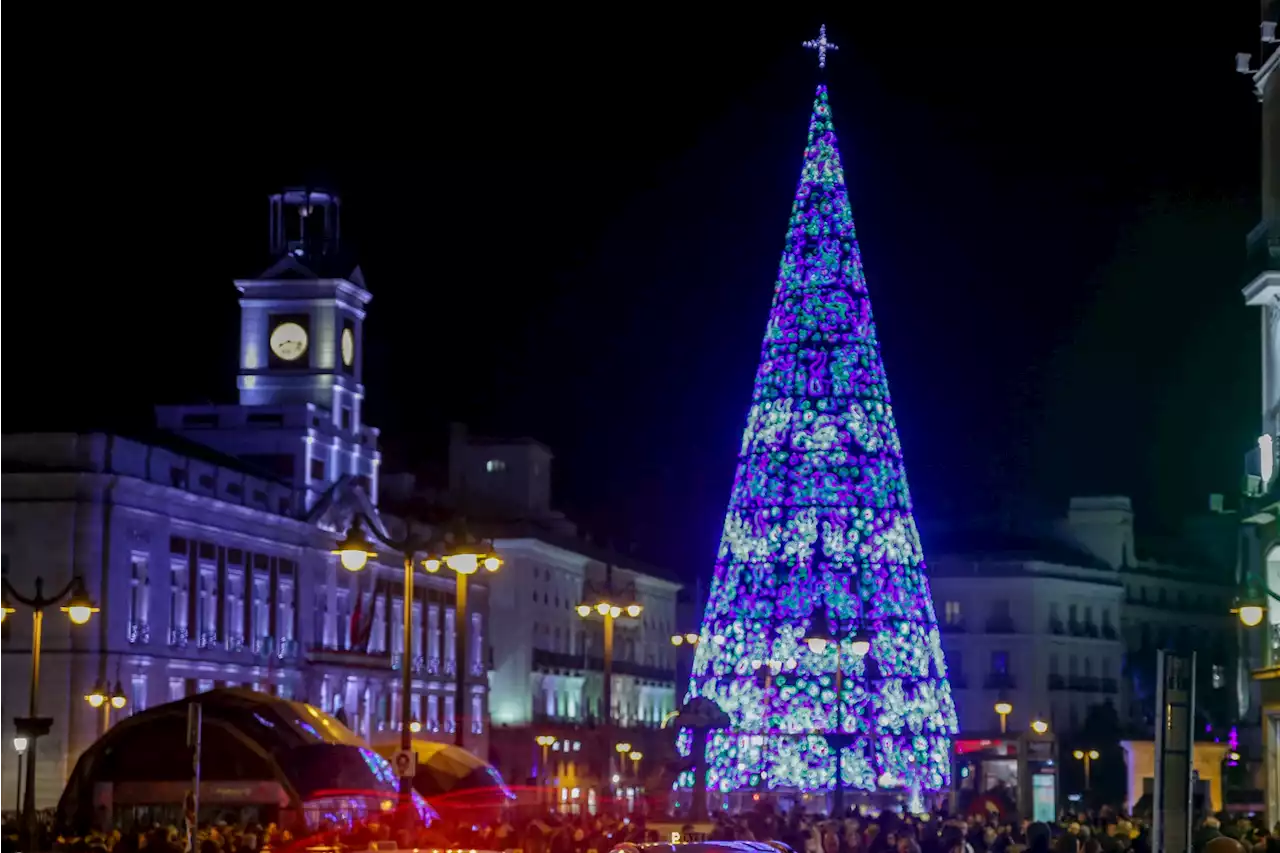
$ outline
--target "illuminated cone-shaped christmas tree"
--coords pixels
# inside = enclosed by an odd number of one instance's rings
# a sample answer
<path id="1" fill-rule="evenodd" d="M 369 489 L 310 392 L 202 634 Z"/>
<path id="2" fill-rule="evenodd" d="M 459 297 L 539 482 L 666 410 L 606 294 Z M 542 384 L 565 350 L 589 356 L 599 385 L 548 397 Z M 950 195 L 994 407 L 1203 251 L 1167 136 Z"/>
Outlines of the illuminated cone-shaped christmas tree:
<path id="1" fill-rule="evenodd" d="M 956 718 L 866 285 L 825 86 L 817 88 L 805 154 L 704 620 L 689 693 L 715 701 L 732 719 L 732 730 L 712 733 L 707 765 L 709 791 L 784 789 L 818 791 L 835 788 L 835 752 L 842 748 L 840 789 L 926 791 L 946 788 Z M 688 755 L 693 734 L 685 730 L 680 749 Z"/>

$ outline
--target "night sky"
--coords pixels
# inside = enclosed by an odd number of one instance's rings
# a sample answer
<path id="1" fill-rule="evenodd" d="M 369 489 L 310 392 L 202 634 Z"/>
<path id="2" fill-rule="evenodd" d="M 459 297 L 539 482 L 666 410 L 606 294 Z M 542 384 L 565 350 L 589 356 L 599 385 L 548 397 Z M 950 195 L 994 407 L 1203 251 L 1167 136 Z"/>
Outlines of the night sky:
<path id="1" fill-rule="evenodd" d="M 384 429 L 386 469 L 437 477 L 449 420 L 466 421 L 478 433 L 535 436 L 557 451 L 557 502 L 588 529 L 690 575 L 711 570 L 818 79 L 815 54 L 798 46 L 824 22 L 838 45 L 825 72 L 922 534 L 946 518 L 1035 506 L 1059 513 L 1069 494 L 1131 493 L 1146 525 L 1166 525 L 1234 486 L 1258 425 L 1258 317 L 1240 299 L 1245 235 L 1257 219 L 1258 106 L 1232 57 L 1257 47 L 1257 4 L 1236 3 L 1231 20 L 1143 4 L 1124 20 L 1110 3 L 1020 5 L 999 13 L 964 4 L 840 4 L 799 16 L 769 9 L 740 19 L 654 16 L 649 6 L 599 7 L 595 18 L 387 18 L 289 38 L 258 18 L 190 23 L 106 18 L 30 28 L 38 48 L 11 96 L 5 430 L 145 423 L 153 402 L 233 401 L 238 308 L 232 280 L 266 268 L 266 193 L 289 181 L 326 180 L 344 193 L 345 238 L 358 249 L 373 297 L 365 332 L 366 421 Z M 182 31 L 159 41 L 148 27 Z"/>

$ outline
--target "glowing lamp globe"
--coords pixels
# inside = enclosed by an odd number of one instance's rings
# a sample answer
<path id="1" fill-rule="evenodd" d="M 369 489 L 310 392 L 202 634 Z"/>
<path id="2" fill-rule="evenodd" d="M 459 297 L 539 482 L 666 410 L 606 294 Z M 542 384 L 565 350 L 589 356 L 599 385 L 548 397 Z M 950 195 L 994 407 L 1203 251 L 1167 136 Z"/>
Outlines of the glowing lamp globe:
<path id="1" fill-rule="evenodd" d="M 1264 608 L 1257 605 L 1246 605 L 1239 608 L 1238 612 L 1239 618 L 1242 624 L 1247 627 L 1255 627 L 1261 623 L 1264 617 Z"/>
<path id="2" fill-rule="evenodd" d="M 638 604 L 632 604 L 626 607 L 627 615 L 632 618 L 636 618 L 639 617 L 643 610 L 643 606 Z"/>
<path id="3" fill-rule="evenodd" d="M 817 636 L 805 638 L 805 642 L 810 652 L 820 655 L 825 651 L 829 643 L 828 638 Z M 717 636 L 717 642 L 722 641 Z"/>
<path id="4" fill-rule="evenodd" d="M 686 642 L 692 645 L 698 643 L 700 638 L 698 634 L 691 632 L 685 634 L 684 638 Z"/>
<path id="5" fill-rule="evenodd" d="M 22 755 L 27 750 L 29 743 L 28 738 L 21 736 L 13 737 L 13 744 L 15 751 Z"/>
<path id="6" fill-rule="evenodd" d="M 93 708 L 100 708 L 108 699 L 106 688 L 99 681 L 84 698 Z"/>
<path id="7" fill-rule="evenodd" d="M 364 569 L 369 559 L 377 556 L 360 526 L 353 525 L 331 553 L 339 556 L 340 562 L 344 569 L 350 572 L 357 572 Z"/>
<path id="8" fill-rule="evenodd" d="M 585 618 L 589 616 L 591 612 L 592 608 L 588 605 L 582 604 L 583 605 L 578 605 L 576 609 L 579 616 Z"/>
<path id="9" fill-rule="evenodd" d="M 428 573 L 437 573 L 442 565 L 439 559 L 428 559 L 424 561 L 424 567 Z"/>
<path id="10" fill-rule="evenodd" d="M 1073 753 L 1073 757 L 1079 760 L 1084 759 L 1084 751 L 1076 749 Z"/>
<path id="11" fill-rule="evenodd" d="M 495 556 L 490 556 L 484 559 L 483 564 L 485 569 L 490 572 L 495 572 L 499 570 L 502 564 L 501 559 Z"/>
<path id="12" fill-rule="evenodd" d="M 681 635 L 672 635 L 670 639 L 673 646 L 681 646 L 684 642 L 684 637 Z"/>
<path id="13" fill-rule="evenodd" d="M 93 613 L 99 612 L 99 608 L 93 604 L 81 582 L 77 582 L 66 605 L 61 608 L 62 612 L 67 613 L 70 620 L 77 625 L 82 625 L 88 622 Z"/>
<path id="14" fill-rule="evenodd" d="M 1048 723 L 1037 718 L 1036 720 L 1032 721 L 1030 725 L 1032 731 L 1039 735 L 1045 734 L 1048 730 Z"/>
<path id="15" fill-rule="evenodd" d="M 598 603 L 595 608 L 598 614 L 602 616 L 606 616 L 610 613 L 611 605 L 605 602 Z"/>
<path id="16" fill-rule="evenodd" d="M 1001 701 L 994 704 L 994 709 L 997 714 L 1002 716 L 1006 716 L 1012 713 L 1013 707 L 1008 701 Z"/>
<path id="17" fill-rule="evenodd" d="M 422 727 L 420 721 L 416 719 L 412 719 L 409 725 L 410 732 L 415 734 L 420 732 Z"/>
<path id="18" fill-rule="evenodd" d="M 850 649 L 853 654 L 860 658 L 869 653 L 871 646 L 870 638 L 860 633 L 853 636 L 850 641 Z"/>
<path id="19" fill-rule="evenodd" d="M 464 554 L 447 555 L 443 561 L 450 569 L 459 574 L 468 575 L 475 573 L 479 566 L 479 557 L 475 554 Z"/>

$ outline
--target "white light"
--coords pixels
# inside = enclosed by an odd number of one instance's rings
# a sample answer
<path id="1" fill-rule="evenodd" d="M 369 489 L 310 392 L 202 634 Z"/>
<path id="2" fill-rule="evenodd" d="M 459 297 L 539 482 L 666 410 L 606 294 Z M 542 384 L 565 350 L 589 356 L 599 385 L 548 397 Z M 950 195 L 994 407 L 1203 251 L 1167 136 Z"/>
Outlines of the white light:
<path id="1" fill-rule="evenodd" d="M 29 743 L 28 739 L 23 736 L 18 736 L 13 738 L 13 745 L 15 750 L 20 754 L 24 753 L 28 747 Z"/>
<path id="2" fill-rule="evenodd" d="M 1262 434 L 1257 440 L 1260 456 L 1260 472 L 1263 482 L 1264 488 L 1270 484 L 1274 471 L 1275 458 L 1273 437 L 1269 434 Z"/>

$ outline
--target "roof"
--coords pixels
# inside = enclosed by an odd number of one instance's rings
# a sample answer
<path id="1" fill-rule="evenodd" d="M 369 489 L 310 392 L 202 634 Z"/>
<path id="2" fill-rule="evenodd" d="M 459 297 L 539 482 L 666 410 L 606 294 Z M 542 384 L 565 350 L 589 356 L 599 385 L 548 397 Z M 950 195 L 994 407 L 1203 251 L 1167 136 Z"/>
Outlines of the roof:
<path id="1" fill-rule="evenodd" d="M 1109 564 L 1085 551 L 1050 537 L 992 531 L 955 531 L 934 537 L 927 543 L 926 552 L 935 556 L 942 554 L 961 556 L 995 558 L 1006 560 L 1034 561 L 1108 571 L 1114 570 Z"/>

